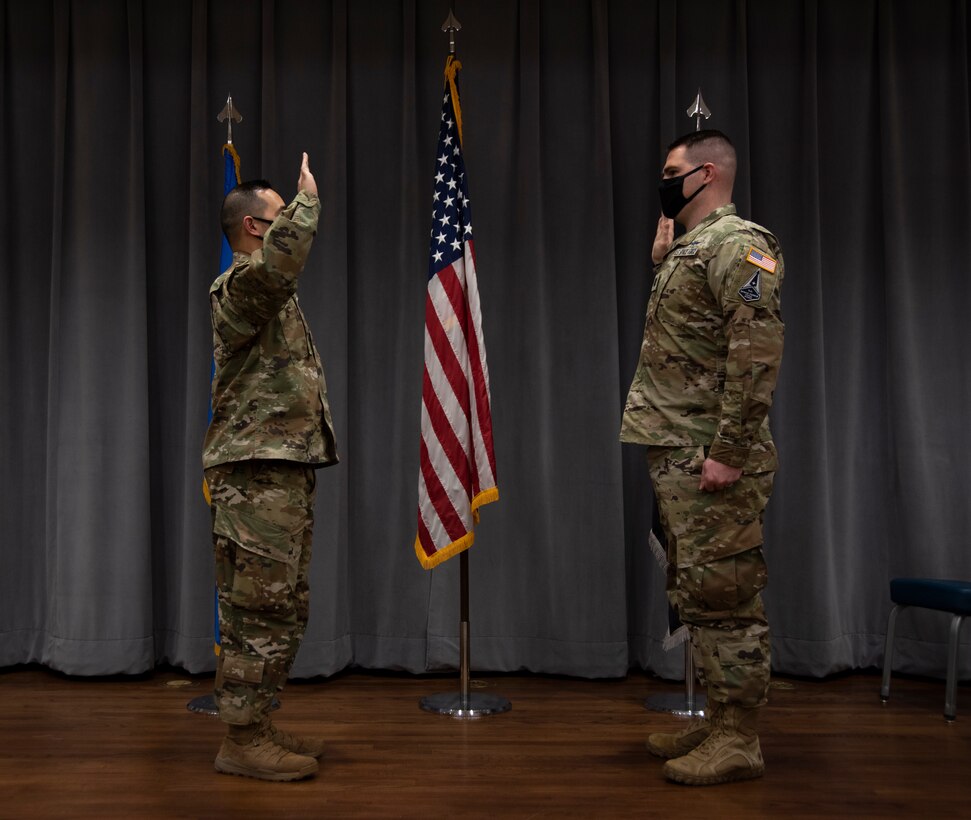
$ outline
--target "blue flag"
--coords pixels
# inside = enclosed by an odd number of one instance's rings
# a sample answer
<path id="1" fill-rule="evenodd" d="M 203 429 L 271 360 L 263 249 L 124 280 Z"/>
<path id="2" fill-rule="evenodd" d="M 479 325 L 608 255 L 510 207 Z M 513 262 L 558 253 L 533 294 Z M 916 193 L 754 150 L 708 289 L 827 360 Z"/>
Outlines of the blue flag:
<path id="1" fill-rule="evenodd" d="M 224 197 L 240 183 L 240 158 L 231 143 L 225 143 L 222 149 L 224 161 Z M 232 263 L 233 253 L 225 234 L 222 238 L 220 265 L 220 273 L 228 269 Z M 216 590 L 214 614 L 214 630 L 215 654 L 219 656 L 221 645 L 218 612 L 218 590 Z M 203 493 L 207 504 L 212 504 L 208 486 L 204 478 L 203 483 Z M 215 360 L 211 359 L 210 385 L 215 375 Z M 213 414 L 210 390 L 210 398 L 208 410 L 208 420 L 211 424 Z"/>

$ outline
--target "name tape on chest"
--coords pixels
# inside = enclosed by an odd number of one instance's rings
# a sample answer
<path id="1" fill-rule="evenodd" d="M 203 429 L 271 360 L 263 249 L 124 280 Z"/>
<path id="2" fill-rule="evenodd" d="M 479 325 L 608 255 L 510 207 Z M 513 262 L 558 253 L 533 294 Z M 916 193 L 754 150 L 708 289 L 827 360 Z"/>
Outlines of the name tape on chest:
<path id="1" fill-rule="evenodd" d="M 776 260 L 762 253 L 754 247 L 751 247 L 749 252 L 744 261 L 754 265 L 770 274 L 775 274 L 777 264 Z"/>
<path id="2" fill-rule="evenodd" d="M 699 250 L 698 246 L 690 245 L 676 249 L 671 255 L 672 258 L 677 258 L 692 257 L 697 255 Z"/>

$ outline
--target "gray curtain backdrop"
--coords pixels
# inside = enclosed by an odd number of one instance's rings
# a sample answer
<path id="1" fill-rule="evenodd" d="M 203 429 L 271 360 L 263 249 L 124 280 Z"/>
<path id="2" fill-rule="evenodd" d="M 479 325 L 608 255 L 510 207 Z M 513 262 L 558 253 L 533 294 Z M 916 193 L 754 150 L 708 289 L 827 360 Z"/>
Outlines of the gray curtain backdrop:
<path id="1" fill-rule="evenodd" d="M 971 149 L 968 3 L 964 0 L 682 0 L 470 1 L 457 3 L 465 142 L 492 390 L 501 501 L 484 508 L 470 565 L 474 668 L 618 677 L 637 666 L 674 679 L 682 674 L 682 652 L 661 650 L 667 619 L 662 575 L 647 547 L 651 499 L 643 452 L 617 443 L 621 410 L 637 357 L 651 275 L 648 256 L 658 213 L 656 185 L 666 143 L 694 126 L 684 113 L 698 89 L 739 149 L 738 210 L 777 233 L 785 250 L 787 347 L 773 418 L 783 463 L 766 525 L 775 670 L 815 677 L 880 663 L 892 576 L 971 577 L 968 453 Z M 0 10 L 0 667 L 33 661 L 75 674 L 136 673 L 166 661 L 193 672 L 212 669 L 213 577 L 208 514 L 200 489 L 211 346 L 206 291 L 218 273 L 223 127 L 215 119 L 230 91 L 245 120 L 233 129 L 245 178 L 268 176 L 286 198 L 293 195 L 301 150 L 308 150 L 324 199 L 319 234 L 301 285 L 301 300 L 324 358 L 343 462 L 319 473 L 311 622 L 294 674 L 326 676 L 350 665 L 419 672 L 456 666 L 459 561 L 426 573 L 414 558 L 424 303 L 434 155 L 445 52 L 447 2 L 54 0 L 30 3 L 8 0 Z M 925 611 L 901 621 L 897 660 L 908 671 L 943 675 L 945 620 Z"/>

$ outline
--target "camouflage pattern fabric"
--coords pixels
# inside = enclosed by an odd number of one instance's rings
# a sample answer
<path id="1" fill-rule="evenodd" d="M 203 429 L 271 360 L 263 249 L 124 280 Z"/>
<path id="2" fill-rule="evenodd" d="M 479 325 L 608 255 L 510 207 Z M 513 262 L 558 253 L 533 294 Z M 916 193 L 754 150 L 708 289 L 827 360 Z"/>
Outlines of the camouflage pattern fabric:
<path id="1" fill-rule="evenodd" d="M 778 241 L 766 229 L 738 217 L 732 204 L 717 209 L 692 230 L 675 240 L 656 272 L 651 292 L 639 361 L 625 407 L 620 438 L 623 442 L 663 446 L 708 445 L 713 459 L 730 466 L 744 467 L 754 446 L 771 441 L 767 415 L 772 400 L 783 349 L 783 325 L 780 314 L 780 291 L 785 268 Z"/>
<path id="2" fill-rule="evenodd" d="M 682 448 L 648 447 L 649 470 L 667 542 L 669 564 L 668 597 L 683 623 L 688 626 L 695 665 L 707 685 L 710 700 L 753 708 L 765 704 L 769 680 L 771 658 L 768 622 L 760 593 L 767 583 L 767 570 L 762 551 L 762 518 L 771 493 L 774 476 L 774 452 L 763 457 L 770 470 L 745 474 L 728 488 L 711 494 L 697 489 L 707 448 L 694 446 Z"/>
<path id="3" fill-rule="evenodd" d="M 320 208 L 319 197 L 302 190 L 267 229 L 262 248 L 249 255 L 236 252 L 232 266 L 215 280 L 209 291 L 214 343 L 215 372 L 212 388 L 213 417 L 204 442 L 203 467 L 250 459 L 282 459 L 320 466 L 337 463 L 335 438 L 321 362 L 295 291 L 315 234 Z"/>
<path id="4" fill-rule="evenodd" d="M 256 723 L 268 712 L 273 696 L 283 689 L 303 637 L 309 614 L 308 564 L 311 559 L 315 473 L 310 466 L 289 462 L 253 460 L 217 466 L 205 471 L 211 495 L 221 646 L 214 693 L 222 721 L 241 726 Z"/>

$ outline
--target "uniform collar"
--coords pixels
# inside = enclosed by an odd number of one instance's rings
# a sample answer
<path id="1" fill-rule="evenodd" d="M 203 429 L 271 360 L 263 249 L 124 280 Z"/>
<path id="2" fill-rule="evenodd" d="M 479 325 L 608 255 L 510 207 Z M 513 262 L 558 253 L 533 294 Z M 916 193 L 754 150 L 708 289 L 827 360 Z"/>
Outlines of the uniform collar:
<path id="1" fill-rule="evenodd" d="M 669 249 L 668 253 L 675 249 L 692 243 L 700 233 L 722 218 L 736 214 L 736 208 L 734 203 L 729 203 L 714 210 L 709 214 L 690 231 L 686 233 L 674 241 Z"/>

